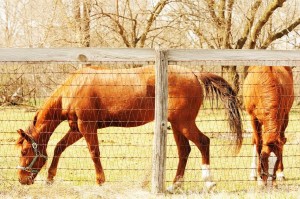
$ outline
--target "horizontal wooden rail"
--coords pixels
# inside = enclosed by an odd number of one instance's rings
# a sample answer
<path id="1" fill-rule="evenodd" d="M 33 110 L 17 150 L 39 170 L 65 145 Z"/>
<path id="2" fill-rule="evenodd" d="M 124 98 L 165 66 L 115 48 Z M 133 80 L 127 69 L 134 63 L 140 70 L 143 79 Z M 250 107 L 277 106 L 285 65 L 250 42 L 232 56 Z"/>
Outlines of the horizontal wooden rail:
<path id="1" fill-rule="evenodd" d="M 155 62 L 155 49 L 104 48 L 4 48 L 0 49 L 0 62 L 81 62 L 85 63 L 92 62 Z M 187 49 L 186 49 L 170 49 L 165 53 L 169 64 L 178 64 L 178 62 L 194 62 L 199 65 L 227 65 L 225 66 L 234 65 L 242 65 L 280 66 L 282 65 L 287 66 L 300 66 L 300 50 L 222 50 Z"/>
<path id="2" fill-rule="evenodd" d="M 178 62 L 196 62 L 200 65 L 228 65 L 226 66 L 235 65 L 248 66 L 252 65 L 269 66 L 300 66 L 300 50 L 230 50 L 205 50 L 193 49 L 185 50 L 178 49 L 174 50 L 168 50 L 168 60 L 170 64 L 174 64 Z"/>
<path id="3" fill-rule="evenodd" d="M 0 49 L 0 62 L 140 62 L 155 62 L 155 51 L 151 49 L 139 49 L 117 48 L 5 48 Z"/>

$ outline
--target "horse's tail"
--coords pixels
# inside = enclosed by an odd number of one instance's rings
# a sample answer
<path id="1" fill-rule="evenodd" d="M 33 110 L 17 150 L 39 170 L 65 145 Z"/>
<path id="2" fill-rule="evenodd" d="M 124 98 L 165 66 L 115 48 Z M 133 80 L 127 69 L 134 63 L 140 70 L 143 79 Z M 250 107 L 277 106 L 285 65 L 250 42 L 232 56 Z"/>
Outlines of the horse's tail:
<path id="1" fill-rule="evenodd" d="M 200 72 L 202 73 L 195 74 L 200 81 L 204 84 L 206 96 L 211 95 L 212 99 L 216 98 L 216 99 L 220 98 L 223 103 L 224 103 L 226 115 L 227 115 L 231 132 L 234 134 L 236 147 L 236 153 L 238 153 L 239 152 L 242 145 L 243 138 L 242 133 L 243 133 L 241 116 L 240 113 L 239 108 L 240 110 L 240 104 L 236 93 L 226 80 L 219 76 L 211 73 L 206 73 Z"/>

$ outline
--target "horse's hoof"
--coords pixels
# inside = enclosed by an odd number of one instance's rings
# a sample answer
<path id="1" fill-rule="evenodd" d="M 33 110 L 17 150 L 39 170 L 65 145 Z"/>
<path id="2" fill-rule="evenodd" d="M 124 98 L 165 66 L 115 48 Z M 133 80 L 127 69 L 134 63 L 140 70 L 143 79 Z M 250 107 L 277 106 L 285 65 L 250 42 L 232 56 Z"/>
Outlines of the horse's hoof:
<path id="1" fill-rule="evenodd" d="M 47 179 L 46 182 L 47 185 L 52 185 L 54 183 L 54 179 Z"/>
<path id="2" fill-rule="evenodd" d="M 183 193 L 183 192 L 182 188 L 178 187 L 175 187 L 172 185 L 170 186 L 166 189 L 167 193 L 174 194 L 178 194 Z"/>
<path id="3" fill-rule="evenodd" d="M 285 181 L 286 180 L 285 176 L 280 176 L 282 177 L 278 177 L 277 180 L 280 181 Z"/>
<path id="4" fill-rule="evenodd" d="M 261 189 L 263 189 L 267 186 L 267 182 L 265 182 L 261 179 L 258 179 L 257 182 L 257 186 Z"/>
<path id="5" fill-rule="evenodd" d="M 183 193 L 183 188 L 182 190 L 183 183 L 181 182 L 175 182 L 175 183 L 168 187 L 166 190 L 168 193 L 173 194 Z"/>
<path id="6" fill-rule="evenodd" d="M 216 187 L 216 183 L 211 181 L 206 181 L 208 182 L 203 182 L 205 183 L 204 190 L 205 192 L 209 192 L 214 191 L 212 190 Z"/>
<path id="7" fill-rule="evenodd" d="M 183 193 L 183 190 L 179 187 L 177 187 L 177 188 L 173 186 L 169 186 L 167 189 L 167 193 L 174 194 L 178 194 Z"/>
<path id="8" fill-rule="evenodd" d="M 280 181 L 285 181 L 286 180 L 283 172 L 278 173 L 276 175 L 276 179 Z"/>
<path id="9" fill-rule="evenodd" d="M 97 179 L 96 183 L 100 186 L 102 186 L 104 183 L 104 181 L 98 181 Z"/>
<path id="10" fill-rule="evenodd" d="M 278 188 L 278 185 L 276 181 L 273 181 L 272 183 L 272 187 L 276 189 Z"/>
<path id="11" fill-rule="evenodd" d="M 105 176 L 103 175 L 100 176 L 96 178 L 96 183 L 100 186 L 102 186 L 104 184 L 105 180 Z"/>

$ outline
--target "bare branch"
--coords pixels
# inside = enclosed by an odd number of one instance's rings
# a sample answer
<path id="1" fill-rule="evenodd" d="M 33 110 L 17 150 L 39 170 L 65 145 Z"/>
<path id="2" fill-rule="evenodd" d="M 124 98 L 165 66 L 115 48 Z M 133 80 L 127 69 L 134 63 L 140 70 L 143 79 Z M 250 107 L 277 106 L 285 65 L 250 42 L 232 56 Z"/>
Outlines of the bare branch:
<path id="1" fill-rule="evenodd" d="M 231 49 L 232 48 L 230 44 L 230 40 L 229 37 L 231 33 L 232 19 L 232 12 L 234 1 L 235 0 L 228 0 L 228 5 L 226 6 L 228 6 L 226 14 L 226 18 L 224 15 L 225 26 L 225 30 L 222 32 L 224 33 L 223 40 L 223 45 L 222 43 L 223 48 L 227 49 Z"/>
<path id="2" fill-rule="evenodd" d="M 120 12 L 116 11 L 116 14 L 109 13 L 105 13 L 101 7 L 99 7 L 99 12 L 101 12 L 96 15 L 100 18 L 102 16 L 108 17 L 114 24 L 115 26 L 116 24 L 118 34 L 120 35 L 123 41 L 126 46 L 127 47 L 131 47 L 131 45 L 127 38 L 126 34 L 126 30 L 125 29 L 122 25 L 119 20 L 119 19 L 118 13 Z M 116 9 L 118 10 L 118 8 Z"/>
<path id="3" fill-rule="evenodd" d="M 153 23 L 156 19 L 159 14 L 160 14 L 163 9 L 167 4 L 169 0 L 160 0 L 156 5 L 151 13 L 151 14 L 148 20 L 145 28 L 142 34 L 138 39 L 139 41 L 140 39 L 140 47 L 144 47 L 146 39 L 147 39 L 147 35 Z"/>
<path id="4" fill-rule="evenodd" d="M 74 0 L 73 5 L 73 16 L 75 20 L 75 27 L 76 31 L 78 31 L 79 33 L 80 29 L 80 0 Z"/>
<path id="5" fill-rule="evenodd" d="M 89 1 L 85 1 L 87 2 L 83 2 L 83 13 L 81 24 L 83 36 L 82 39 L 82 43 L 84 47 L 90 47 L 90 41 L 91 43 L 90 34 L 90 21 L 91 5 Z"/>
<path id="6" fill-rule="evenodd" d="M 194 31 L 199 38 L 207 43 L 207 44 L 211 49 L 215 49 L 216 48 L 209 40 L 209 38 L 208 40 L 200 30 L 199 28 L 194 28 Z"/>
<path id="7" fill-rule="evenodd" d="M 218 6 L 218 10 L 217 10 L 219 22 L 222 23 L 219 25 L 224 24 L 225 18 L 225 14 L 226 0 L 220 0 L 220 2 Z"/>
<path id="8" fill-rule="evenodd" d="M 259 35 L 263 27 L 268 21 L 270 17 L 277 8 L 282 7 L 283 3 L 287 1 L 285 0 L 274 0 L 273 2 L 269 4 L 269 5 L 262 16 L 261 17 L 255 26 L 253 27 L 251 36 L 250 37 L 249 44 L 249 48 L 251 49 L 255 48 L 256 42 Z"/>
<path id="9" fill-rule="evenodd" d="M 269 45 L 274 41 L 286 35 L 287 35 L 293 30 L 300 24 L 300 17 L 295 21 L 294 21 L 291 25 L 284 29 L 274 34 L 269 36 L 262 45 L 261 48 L 264 49 L 268 48 Z"/>
<path id="10" fill-rule="evenodd" d="M 251 8 L 247 14 L 247 21 L 245 25 L 244 30 L 242 34 L 240 40 L 239 38 L 236 45 L 236 49 L 242 49 L 246 42 L 248 38 L 249 33 L 253 25 L 256 13 L 262 2 L 262 0 L 256 0 L 256 1 Z"/>
<path id="11" fill-rule="evenodd" d="M 222 23 L 221 22 L 215 12 L 214 6 L 215 8 L 215 4 L 214 0 L 205 0 L 207 4 L 209 10 L 210 16 L 211 14 L 212 19 L 214 22 L 216 26 L 216 27 L 221 26 Z"/>

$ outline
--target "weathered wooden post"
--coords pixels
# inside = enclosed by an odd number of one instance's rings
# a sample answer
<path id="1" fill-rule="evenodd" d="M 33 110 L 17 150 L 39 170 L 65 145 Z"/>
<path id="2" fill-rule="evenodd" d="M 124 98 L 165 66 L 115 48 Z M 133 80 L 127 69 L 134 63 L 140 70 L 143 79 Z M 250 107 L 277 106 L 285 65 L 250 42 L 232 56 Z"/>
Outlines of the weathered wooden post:
<path id="1" fill-rule="evenodd" d="M 168 105 L 167 107 L 168 97 L 168 76 L 167 72 L 168 62 L 166 55 L 167 51 L 166 50 L 156 49 L 155 72 L 156 70 L 155 76 L 156 74 L 155 81 L 155 117 L 154 138 L 153 147 L 152 170 L 152 187 L 151 191 L 156 194 L 159 193 L 163 193 L 165 189 L 165 181 L 166 159 L 166 152 L 167 130 L 167 111 Z"/>

